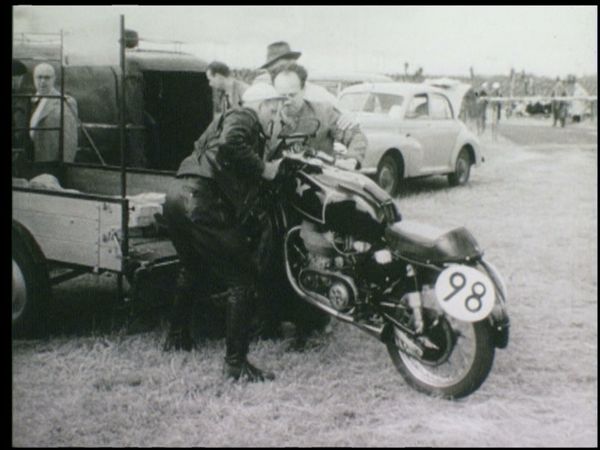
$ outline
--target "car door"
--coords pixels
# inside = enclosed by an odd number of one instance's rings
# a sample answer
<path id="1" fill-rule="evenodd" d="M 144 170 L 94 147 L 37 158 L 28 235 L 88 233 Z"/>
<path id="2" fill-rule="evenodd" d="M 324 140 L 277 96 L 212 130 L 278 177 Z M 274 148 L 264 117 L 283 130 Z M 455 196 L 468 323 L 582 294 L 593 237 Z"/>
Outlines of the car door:
<path id="1" fill-rule="evenodd" d="M 446 171 L 453 168 L 455 164 L 451 160 L 451 155 L 460 131 L 460 126 L 458 122 L 454 120 L 452 108 L 449 101 L 444 95 L 437 93 L 429 93 L 429 114 L 432 125 L 430 130 L 430 134 L 431 147 L 427 153 L 426 164 L 436 171 Z"/>
<path id="2" fill-rule="evenodd" d="M 429 99 L 426 93 L 418 93 L 411 97 L 406 107 L 406 111 L 400 129 L 409 136 L 414 138 L 421 144 L 422 150 L 419 160 L 414 161 L 418 173 L 422 175 L 433 173 L 436 168 L 431 166 L 434 159 L 429 154 L 434 150 L 436 142 L 434 134 L 433 122 L 430 116 L 429 109 Z"/>

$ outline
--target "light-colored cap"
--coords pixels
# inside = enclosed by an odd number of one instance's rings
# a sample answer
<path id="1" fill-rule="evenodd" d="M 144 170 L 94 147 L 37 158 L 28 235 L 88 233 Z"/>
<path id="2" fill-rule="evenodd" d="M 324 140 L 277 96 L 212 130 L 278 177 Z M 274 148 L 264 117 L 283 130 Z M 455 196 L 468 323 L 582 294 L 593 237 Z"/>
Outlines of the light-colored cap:
<path id="1" fill-rule="evenodd" d="M 498 82 L 494 82 L 492 85 L 492 89 L 499 89 L 500 87 L 500 83 Z"/>
<path id="2" fill-rule="evenodd" d="M 270 100 L 282 100 L 286 99 L 286 97 L 279 95 L 273 86 L 267 83 L 261 82 L 254 84 L 247 89 L 242 96 L 242 103 L 253 102 L 260 102 Z"/>

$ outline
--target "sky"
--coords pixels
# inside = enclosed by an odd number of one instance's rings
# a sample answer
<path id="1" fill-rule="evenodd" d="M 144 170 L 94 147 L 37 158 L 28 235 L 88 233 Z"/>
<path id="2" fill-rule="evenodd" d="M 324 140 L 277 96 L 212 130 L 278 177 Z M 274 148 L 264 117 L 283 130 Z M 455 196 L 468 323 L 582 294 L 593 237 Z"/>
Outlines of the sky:
<path id="1" fill-rule="evenodd" d="M 276 41 L 287 41 L 293 50 L 303 52 L 299 62 L 313 72 L 333 72 L 362 71 L 386 73 L 404 73 L 405 63 L 412 74 L 421 66 L 426 75 L 468 76 L 470 66 L 479 75 L 509 74 L 510 69 L 545 76 L 588 75 L 597 74 L 597 6 L 462 7 L 438 6 L 322 6 L 257 6 L 157 7 L 153 6 L 81 7 L 22 7 L 13 8 L 14 31 L 57 32 L 64 29 L 79 52 L 100 54 L 102 45 L 110 46 L 110 56 L 118 55 L 118 49 L 111 50 L 118 36 L 120 14 L 125 14 L 125 28 L 136 30 L 142 39 L 182 41 L 181 50 L 194 54 L 207 61 L 220 60 L 235 68 L 255 69 L 266 62 L 266 45 Z M 72 39 L 86 32 L 87 38 Z"/>

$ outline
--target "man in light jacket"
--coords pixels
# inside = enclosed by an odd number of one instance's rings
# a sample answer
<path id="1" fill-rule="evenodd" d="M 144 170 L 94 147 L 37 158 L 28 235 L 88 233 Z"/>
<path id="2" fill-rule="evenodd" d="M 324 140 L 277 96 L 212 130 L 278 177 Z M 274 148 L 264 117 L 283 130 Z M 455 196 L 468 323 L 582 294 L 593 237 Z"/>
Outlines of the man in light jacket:
<path id="1" fill-rule="evenodd" d="M 61 98 L 42 97 L 46 95 L 58 96 L 62 94 L 55 87 L 56 76 L 54 68 L 50 64 L 42 63 L 34 68 L 34 82 L 36 89 L 36 96 L 32 98 L 32 114 L 29 125 L 31 129 L 30 134 L 34 151 L 33 160 L 39 162 L 58 161 L 60 157 L 59 140 L 59 130 L 46 130 L 34 128 L 59 128 L 61 124 Z M 69 162 L 74 161 L 78 143 L 77 117 L 78 113 L 76 100 L 69 96 L 65 96 L 63 130 L 63 160 Z"/>

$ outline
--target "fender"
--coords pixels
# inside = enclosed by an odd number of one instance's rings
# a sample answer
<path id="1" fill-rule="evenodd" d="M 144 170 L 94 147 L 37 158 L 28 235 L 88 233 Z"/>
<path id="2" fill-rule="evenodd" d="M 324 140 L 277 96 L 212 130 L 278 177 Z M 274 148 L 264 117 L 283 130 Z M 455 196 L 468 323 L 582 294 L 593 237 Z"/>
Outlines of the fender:
<path id="1" fill-rule="evenodd" d="M 508 295 L 505 281 L 496 267 L 482 257 L 479 261 L 483 267 L 484 271 L 488 274 L 495 286 L 497 295 L 496 306 L 488 318 L 494 341 L 495 347 L 502 349 L 507 347 L 509 340 L 510 321 L 507 310 L 506 305 Z"/>
<path id="2" fill-rule="evenodd" d="M 461 130 L 457 138 L 455 146 L 451 154 L 450 166 L 454 168 L 456 160 L 461 149 L 465 147 L 470 147 L 472 150 L 471 155 L 473 164 L 475 167 L 479 167 L 481 163 L 485 161 L 484 156 L 482 153 L 482 147 L 476 136 L 463 124 L 461 124 Z"/>
<path id="3" fill-rule="evenodd" d="M 401 134 L 398 130 L 375 129 L 366 128 L 362 131 L 366 135 L 368 142 L 368 148 L 363 161 L 363 167 L 360 172 L 367 174 L 372 174 L 376 173 L 381 158 L 389 151 L 397 152 L 401 155 L 404 162 L 404 172 L 403 176 L 413 176 L 418 174 L 418 167 L 421 166 L 423 158 L 423 147 L 416 139 L 406 134 Z"/>

